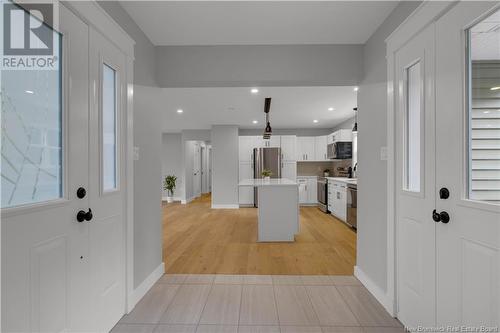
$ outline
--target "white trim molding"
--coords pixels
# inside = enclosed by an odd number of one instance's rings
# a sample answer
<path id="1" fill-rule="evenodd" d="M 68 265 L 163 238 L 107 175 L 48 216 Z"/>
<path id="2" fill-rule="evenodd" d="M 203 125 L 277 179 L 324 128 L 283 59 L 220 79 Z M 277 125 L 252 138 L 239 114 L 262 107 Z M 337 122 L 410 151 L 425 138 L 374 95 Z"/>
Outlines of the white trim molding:
<path id="1" fill-rule="evenodd" d="M 211 207 L 211 209 L 239 209 L 239 204 L 212 204 Z"/>
<path id="2" fill-rule="evenodd" d="M 136 288 L 135 288 L 130 296 L 127 308 L 127 313 L 129 313 L 133 310 L 136 305 L 152 287 L 165 273 L 165 266 L 163 262 Z"/>
<path id="3" fill-rule="evenodd" d="M 181 202 L 182 200 L 182 198 L 180 197 L 173 197 L 174 202 Z M 167 197 L 163 196 L 162 199 L 162 201 L 167 201 Z"/>
<path id="4" fill-rule="evenodd" d="M 377 300 L 386 310 L 391 316 L 396 317 L 395 309 L 394 305 L 395 303 L 393 299 L 375 283 L 358 267 L 360 266 L 354 266 L 354 275 L 367 289 Z"/>

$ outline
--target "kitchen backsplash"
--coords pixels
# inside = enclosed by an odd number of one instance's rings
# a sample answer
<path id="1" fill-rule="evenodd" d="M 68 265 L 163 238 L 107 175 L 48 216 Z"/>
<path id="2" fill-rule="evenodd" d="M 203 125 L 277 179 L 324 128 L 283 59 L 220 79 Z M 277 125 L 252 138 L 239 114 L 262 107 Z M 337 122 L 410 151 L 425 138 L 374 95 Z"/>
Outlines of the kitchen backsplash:
<path id="1" fill-rule="evenodd" d="M 341 170 L 338 170 L 339 168 L 344 169 L 346 173 L 348 168 L 352 162 L 349 158 L 349 160 L 336 161 L 316 162 L 297 162 L 297 176 L 323 176 L 323 171 L 329 168 L 331 177 L 342 177 L 347 175 L 343 174 Z"/>

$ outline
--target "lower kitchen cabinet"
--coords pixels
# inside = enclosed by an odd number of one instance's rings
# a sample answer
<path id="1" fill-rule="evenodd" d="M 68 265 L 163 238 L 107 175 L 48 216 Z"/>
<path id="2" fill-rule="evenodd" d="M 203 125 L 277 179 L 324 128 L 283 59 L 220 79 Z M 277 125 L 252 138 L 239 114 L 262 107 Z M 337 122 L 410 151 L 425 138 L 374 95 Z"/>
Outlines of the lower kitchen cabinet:
<path id="1" fill-rule="evenodd" d="M 254 192 L 253 187 L 243 187 L 239 186 L 239 204 L 243 206 L 253 205 L 254 201 Z M 248 179 L 254 178 L 253 173 L 253 163 L 249 162 L 244 162 L 239 164 L 239 180 Z"/>
<path id="2" fill-rule="evenodd" d="M 317 205 L 317 177 L 305 177 L 297 176 L 297 181 L 299 188 L 299 203 L 303 205 Z"/>
<path id="3" fill-rule="evenodd" d="M 347 184 L 340 182 L 334 182 L 329 182 L 328 189 L 329 187 L 328 196 L 328 208 L 332 215 L 336 217 L 345 222 L 347 218 L 347 211 L 346 207 L 347 201 Z"/>

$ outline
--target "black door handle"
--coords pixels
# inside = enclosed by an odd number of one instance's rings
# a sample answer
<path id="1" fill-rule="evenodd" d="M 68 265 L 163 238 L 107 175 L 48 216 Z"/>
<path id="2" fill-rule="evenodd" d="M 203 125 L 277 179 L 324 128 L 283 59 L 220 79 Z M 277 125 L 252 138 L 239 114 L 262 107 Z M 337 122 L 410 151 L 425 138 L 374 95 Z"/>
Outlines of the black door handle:
<path id="1" fill-rule="evenodd" d="M 85 188 L 81 187 L 78 188 L 76 193 L 78 198 L 81 199 L 85 197 L 86 196 L 86 192 Z"/>
<path id="2" fill-rule="evenodd" d="M 450 221 L 450 217 L 448 213 L 445 211 L 443 211 L 439 213 L 434 209 L 432 215 L 433 220 L 436 222 L 448 223 Z"/>
<path id="3" fill-rule="evenodd" d="M 92 220 L 93 217 L 92 210 L 89 208 L 88 212 L 81 210 L 77 213 L 77 221 L 79 222 L 88 221 Z"/>

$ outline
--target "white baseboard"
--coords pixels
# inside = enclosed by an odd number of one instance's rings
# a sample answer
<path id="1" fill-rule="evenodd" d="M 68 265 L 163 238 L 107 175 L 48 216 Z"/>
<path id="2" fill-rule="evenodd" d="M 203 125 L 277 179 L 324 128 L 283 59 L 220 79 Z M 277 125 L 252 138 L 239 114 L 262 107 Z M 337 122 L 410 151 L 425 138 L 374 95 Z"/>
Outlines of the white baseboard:
<path id="1" fill-rule="evenodd" d="M 354 266 L 354 275 L 367 289 L 384 307 L 391 316 L 395 317 L 394 303 L 381 288 L 374 283 L 358 266 Z"/>
<path id="2" fill-rule="evenodd" d="M 239 209 L 239 204 L 222 204 L 224 205 L 216 204 L 212 204 L 211 207 L 213 209 Z"/>
<path id="3" fill-rule="evenodd" d="M 183 200 L 179 197 L 175 197 L 173 198 L 174 202 L 176 201 L 180 201 Z M 167 197 L 162 197 L 162 201 L 167 201 Z"/>
<path id="4" fill-rule="evenodd" d="M 128 313 L 130 313 L 136 305 L 159 279 L 162 277 L 165 271 L 165 266 L 163 262 L 134 290 L 133 290 L 131 294 L 128 299 L 129 299 L 128 306 Z"/>
<path id="5" fill-rule="evenodd" d="M 194 200 L 196 197 L 192 197 L 190 198 L 185 200 L 183 199 L 181 200 L 181 204 L 187 204 Z"/>

